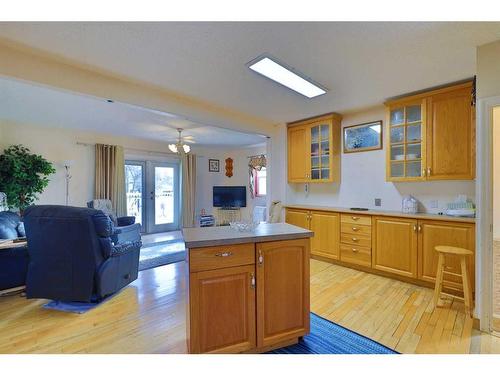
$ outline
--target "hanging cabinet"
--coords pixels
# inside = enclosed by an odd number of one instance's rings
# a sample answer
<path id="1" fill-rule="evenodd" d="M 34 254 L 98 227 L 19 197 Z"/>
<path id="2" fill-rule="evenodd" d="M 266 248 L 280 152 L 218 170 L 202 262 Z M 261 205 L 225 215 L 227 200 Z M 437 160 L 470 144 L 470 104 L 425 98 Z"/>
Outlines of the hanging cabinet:
<path id="1" fill-rule="evenodd" d="M 321 116 L 288 124 L 288 182 L 305 183 L 328 182 L 338 182 L 340 179 L 340 130 L 341 116 L 337 114 L 330 114 Z"/>
<path id="2" fill-rule="evenodd" d="M 472 81 L 387 102 L 386 141 L 388 146 L 386 156 L 386 181 L 417 181 L 454 179 L 458 180 L 475 179 L 475 118 L 475 112 L 471 103 Z"/>

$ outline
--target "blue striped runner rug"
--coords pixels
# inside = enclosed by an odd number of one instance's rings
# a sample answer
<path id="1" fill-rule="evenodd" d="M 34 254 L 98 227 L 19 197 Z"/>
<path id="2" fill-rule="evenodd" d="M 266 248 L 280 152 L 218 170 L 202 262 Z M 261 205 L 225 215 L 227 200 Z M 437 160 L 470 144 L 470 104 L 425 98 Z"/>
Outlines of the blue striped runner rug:
<path id="1" fill-rule="evenodd" d="M 268 352 L 270 354 L 399 354 L 399 353 L 379 343 L 330 321 L 323 318 L 311 312 L 310 317 L 310 334 L 300 339 L 298 343 L 293 345 Z"/>

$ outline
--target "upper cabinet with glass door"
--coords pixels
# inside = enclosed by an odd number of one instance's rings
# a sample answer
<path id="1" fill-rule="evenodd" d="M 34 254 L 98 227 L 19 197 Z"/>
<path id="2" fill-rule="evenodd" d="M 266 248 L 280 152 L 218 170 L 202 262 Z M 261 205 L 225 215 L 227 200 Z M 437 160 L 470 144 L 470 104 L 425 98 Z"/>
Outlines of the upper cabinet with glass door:
<path id="1" fill-rule="evenodd" d="M 388 154 L 387 179 L 391 181 L 404 181 L 419 180 L 425 177 L 423 169 L 425 164 L 425 125 L 426 111 L 425 100 L 419 100 L 410 102 L 400 103 L 389 107 Z"/>
<path id="2" fill-rule="evenodd" d="M 341 116 L 337 114 L 331 114 L 300 121 L 288 124 L 288 182 L 303 182 L 307 183 L 324 182 L 336 182 L 340 180 L 340 128 Z"/>
<path id="3" fill-rule="evenodd" d="M 457 179 L 474 179 L 475 155 L 474 141 L 475 137 L 475 122 L 472 98 L 473 82 L 470 81 L 387 102 L 387 128 L 386 132 L 387 150 L 386 177 L 388 181 L 411 181 Z"/>

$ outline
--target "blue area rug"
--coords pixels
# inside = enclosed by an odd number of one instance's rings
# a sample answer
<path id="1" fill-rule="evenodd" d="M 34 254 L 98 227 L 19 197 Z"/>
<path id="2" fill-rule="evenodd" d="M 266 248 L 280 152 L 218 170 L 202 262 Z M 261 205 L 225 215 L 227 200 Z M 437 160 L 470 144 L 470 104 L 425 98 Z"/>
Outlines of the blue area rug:
<path id="1" fill-rule="evenodd" d="M 400 354 L 395 351 L 379 343 L 323 318 L 311 312 L 310 317 L 310 323 L 311 331 L 309 335 L 303 337 L 297 344 L 271 351 L 269 354 Z"/>
<path id="2" fill-rule="evenodd" d="M 60 311 L 81 314 L 85 313 L 97 307 L 106 302 L 110 299 L 117 295 L 119 292 L 105 298 L 99 302 L 69 302 L 57 301 L 53 300 L 49 302 L 42 306 L 43 308 Z"/>

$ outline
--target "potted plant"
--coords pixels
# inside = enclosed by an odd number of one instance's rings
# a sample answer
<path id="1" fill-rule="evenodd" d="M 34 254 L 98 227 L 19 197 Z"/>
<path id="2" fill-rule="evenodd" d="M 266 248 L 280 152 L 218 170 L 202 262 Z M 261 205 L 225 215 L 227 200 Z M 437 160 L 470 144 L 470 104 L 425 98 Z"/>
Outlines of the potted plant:
<path id="1" fill-rule="evenodd" d="M 41 156 L 31 153 L 29 149 L 21 145 L 14 145 L 5 149 L 0 156 L 0 190 L 6 194 L 9 208 L 17 208 L 22 216 L 23 211 L 37 199 L 37 194 L 42 193 L 48 184 L 49 180 L 47 176 L 56 172 L 52 164 Z"/>

